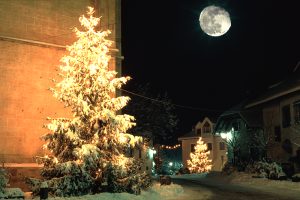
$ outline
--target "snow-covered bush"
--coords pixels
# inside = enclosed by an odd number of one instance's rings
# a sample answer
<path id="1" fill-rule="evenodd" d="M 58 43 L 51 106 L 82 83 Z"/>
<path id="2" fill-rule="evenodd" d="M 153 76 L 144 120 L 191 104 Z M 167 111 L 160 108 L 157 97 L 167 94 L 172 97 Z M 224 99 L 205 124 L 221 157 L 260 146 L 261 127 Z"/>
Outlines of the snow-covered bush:
<path id="1" fill-rule="evenodd" d="M 3 193 L 4 192 L 4 188 L 5 188 L 8 181 L 7 176 L 7 174 L 5 170 L 4 169 L 0 169 L 0 193 Z"/>
<path id="2" fill-rule="evenodd" d="M 237 171 L 237 168 L 236 167 L 231 164 L 233 163 L 227 162 L 224 166 L 222 170 L 222 173 L 228 175 L 232 174 L 233 172 Z"/>
<path id="3" fill-rule="evenodd" d="M 138 163 L 138 161 L 132 161 L 135 163 L 127 163 L 128 167 L 126 168 L 130 170 L 125 170 L 120 166 L 114 166 L 110 165 L 108 168 L 107 180 L 108 186 L 108 191 L 111 192 L 126 192 L 134 194 L 140 194 L 142 188 L 143 189 L 148 188 L 151 184 L 151 177 L 144 172 L 139 174 L 139 170 L 142 163 Z"/>
<path id="4" fill-rule="evenodd" d="M 300 173 L 296 173 L 298 174 L 294 174 L 292 177 L 292 181 L 295 182 L 300 182 Z"/>
<path id="5" fill-rule="evenodd" d="M 283 171 L 282 167 L 278 164 L 275 162 L 270 163 L 262 161 L 261 161 L 250 164 L 245 168 L 247 169 L 246 172 L 250 173 L 254 173 L 258 175 L 254 177 L 265 178 L 267 178 L 277 180 L 282 179 L 286 179 L 286 175 Z"/>
<path id="6" fill-rule="evenodd" d="M 183 168 L 183 167 L 179 169 L 178 174 L 190 174 L 190 172 L 188 168 Z"/>
<path id="7" fill-rule="evenodd" d="M 40 191 L 41 182 L 43 182 L 39 179 L 33 178 L 27 178 L 26 177 L 25 182 L 28 186 L 32 192 L 34 196 L 38 195 Z"/>

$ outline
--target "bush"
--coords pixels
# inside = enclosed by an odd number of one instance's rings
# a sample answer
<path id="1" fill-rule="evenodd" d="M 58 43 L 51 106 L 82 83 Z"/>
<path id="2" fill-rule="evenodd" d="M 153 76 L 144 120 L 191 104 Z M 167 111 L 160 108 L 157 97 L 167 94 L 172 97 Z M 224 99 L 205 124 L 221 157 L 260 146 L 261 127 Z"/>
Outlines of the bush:
<path id="1" fill-rule="evenodd" d="M 258 175 L 253 177 L 262 178 L 267 178 L 275 180 L 281 180 L 286 179 L 286 175 L 283 171 L 282 167 L 278 164 L 275 162 L 270 163 L 261 161 L 250 164 L 247 166 L 245 171 L 249 173 L 255 173 Z"/>
<path id="2" fill-rule="evenodd" d="M 8 181 L 7 174 L 5 170 L 4 169 L 0 169 L 0 193 L 4 193 L 4 188 L 5 188 Z"/>
<path id="3" fill-rule="evenodd" d="M 190 174 L 190 172 L 188 168 L 180 168 L 178 172 L 178 174 Z"/>
<path id="4" fill-rule="evenodd" d="M 224 166 L 222 170 L 222 173 L 228 175 L 232 174 L 233 172 L 237 171 L 237 169 L 232 163 L 228 162 L 224 165 Z"/>

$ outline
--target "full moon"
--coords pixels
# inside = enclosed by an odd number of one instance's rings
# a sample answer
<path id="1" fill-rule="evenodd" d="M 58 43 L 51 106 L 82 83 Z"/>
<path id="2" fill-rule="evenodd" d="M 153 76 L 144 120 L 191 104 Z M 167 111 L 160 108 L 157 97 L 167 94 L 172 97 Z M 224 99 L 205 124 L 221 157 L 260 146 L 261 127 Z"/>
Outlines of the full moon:
<path id="1" fill-rule="evenodd" d="M 199 18 L 200 24 L 201 29 L 207 34 L 214 37 L 220 36 L 226 33 L 229 29 L 231 25 L 231 22 L 229 14 L 227 11 L 220 7 L 214 6 L 209 6 L 205 8 L 204 8 L 201 13 Z"/>

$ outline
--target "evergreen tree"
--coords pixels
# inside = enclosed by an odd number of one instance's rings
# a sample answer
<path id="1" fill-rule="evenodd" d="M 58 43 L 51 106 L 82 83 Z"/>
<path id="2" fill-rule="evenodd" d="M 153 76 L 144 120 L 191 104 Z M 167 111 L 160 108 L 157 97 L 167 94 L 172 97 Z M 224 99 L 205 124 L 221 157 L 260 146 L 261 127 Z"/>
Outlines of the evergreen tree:
<path id="1" fill-rule="evenodd" d="M 201 136 L 197 142 L 197 145 L 195 146 L 195 150 L 194 154 L 192 151 L 190 154 L 190 158 L 187 162 L 189 170 L 193 173 L 198 173 L 207 172 L 211 170 L 212 165 L 211 163 L 212 161 L 208 159 L 208 157 L 210 153 L 211 152 L 207 151 L 207 145 L 203 142 Z"/>
<path id="2" fill-rule="evenodd" d="M 138 135 L 149 138 L 153 139 L 153 144 L 162 144 L 171 140 L 177 141 L 177 138 L 174 137 L 174 131 L 176 130 L 178 122 L 178 118 L 175 113 L 175 108 L 170 98 L 166 93 L 160 94 L 152 91 L 149 83 L 144 85 L 134 85 L 133 92 L 138 95 L 133 95 L 132 93 L 128 93 L 131 99 L 128 105 L 123 109 L 128 113 L 135 116 L 137 124 L 131 130 L 134 135 Z"/>
<path id="3" fill-rule="evenodd" d="M 47 118 L 51 121 L 46 127 L 51 131 L 42 138 L 47 142 L 44 146 L 48 153 L 45 157 L 39 158 L 39 161 L 44 164 L 41 175 L 45 178 L 53 194 L 59 196 L 64 196 L 79 195 L 101 191 L 105 185 L 114 185 L 110 192 L 129 192 L 136 193 L 143 185 L 143 181 L 146 177 L 145 173 L 140 173 L 138 169 L 141 163 L 135 160 L 131 157 L 126 157 L 125 152 L 137 145 L 141 144 L 141 138 L 133 136 L 126 131 L 135 125 L 133 116 L 122 114 L 119 111 L 127 104 L 129 97 L 121 96 L 115 97 L 116 90 L 128 81 L 129 77 L 116 78 L 117 72 L 109 69 L 108 64 L 110 59 L 109 52 L 109 48 L 113 42 L 107 39 L 111 31 L 96 31 L 95 28 L 101 19 L 93 16 L 94 10 L 90 6 L 87 13 L 88 17 L 81 16 L 79 20 L 84 30 L 74 29 L 78 40 L 71 45 L 67 47 L 68 55 L 62 56 L 60 69 L 62 80 L 56 83 L 56 87 L 51 89 L 57 99 L 64 103 L 66 107 L 70 107 L 73 114 L 73 118 L 59 118 L 55 119 Z"/>
<path id="4" fill-rule="evenodd" d="M 0 194 L 3 194 L 4 192 L 4 190 L 6 186 L 8 181 L 7 176 L 7 174 L 5 170 L 0 168 Z"/>

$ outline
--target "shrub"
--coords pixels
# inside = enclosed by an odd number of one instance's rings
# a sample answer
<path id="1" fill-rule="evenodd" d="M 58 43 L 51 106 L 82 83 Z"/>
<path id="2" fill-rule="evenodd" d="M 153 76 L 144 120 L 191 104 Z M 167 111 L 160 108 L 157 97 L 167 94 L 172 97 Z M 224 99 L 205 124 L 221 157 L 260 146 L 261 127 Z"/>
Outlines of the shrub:
<path id="1" fill-rule="evenodd" d="M 0 169 L 0 193 L 3 193 L 4 192 L 4 188 L 5 188 L 8 181 L 7 174 L 5 170 L 4 169 Z"/>

